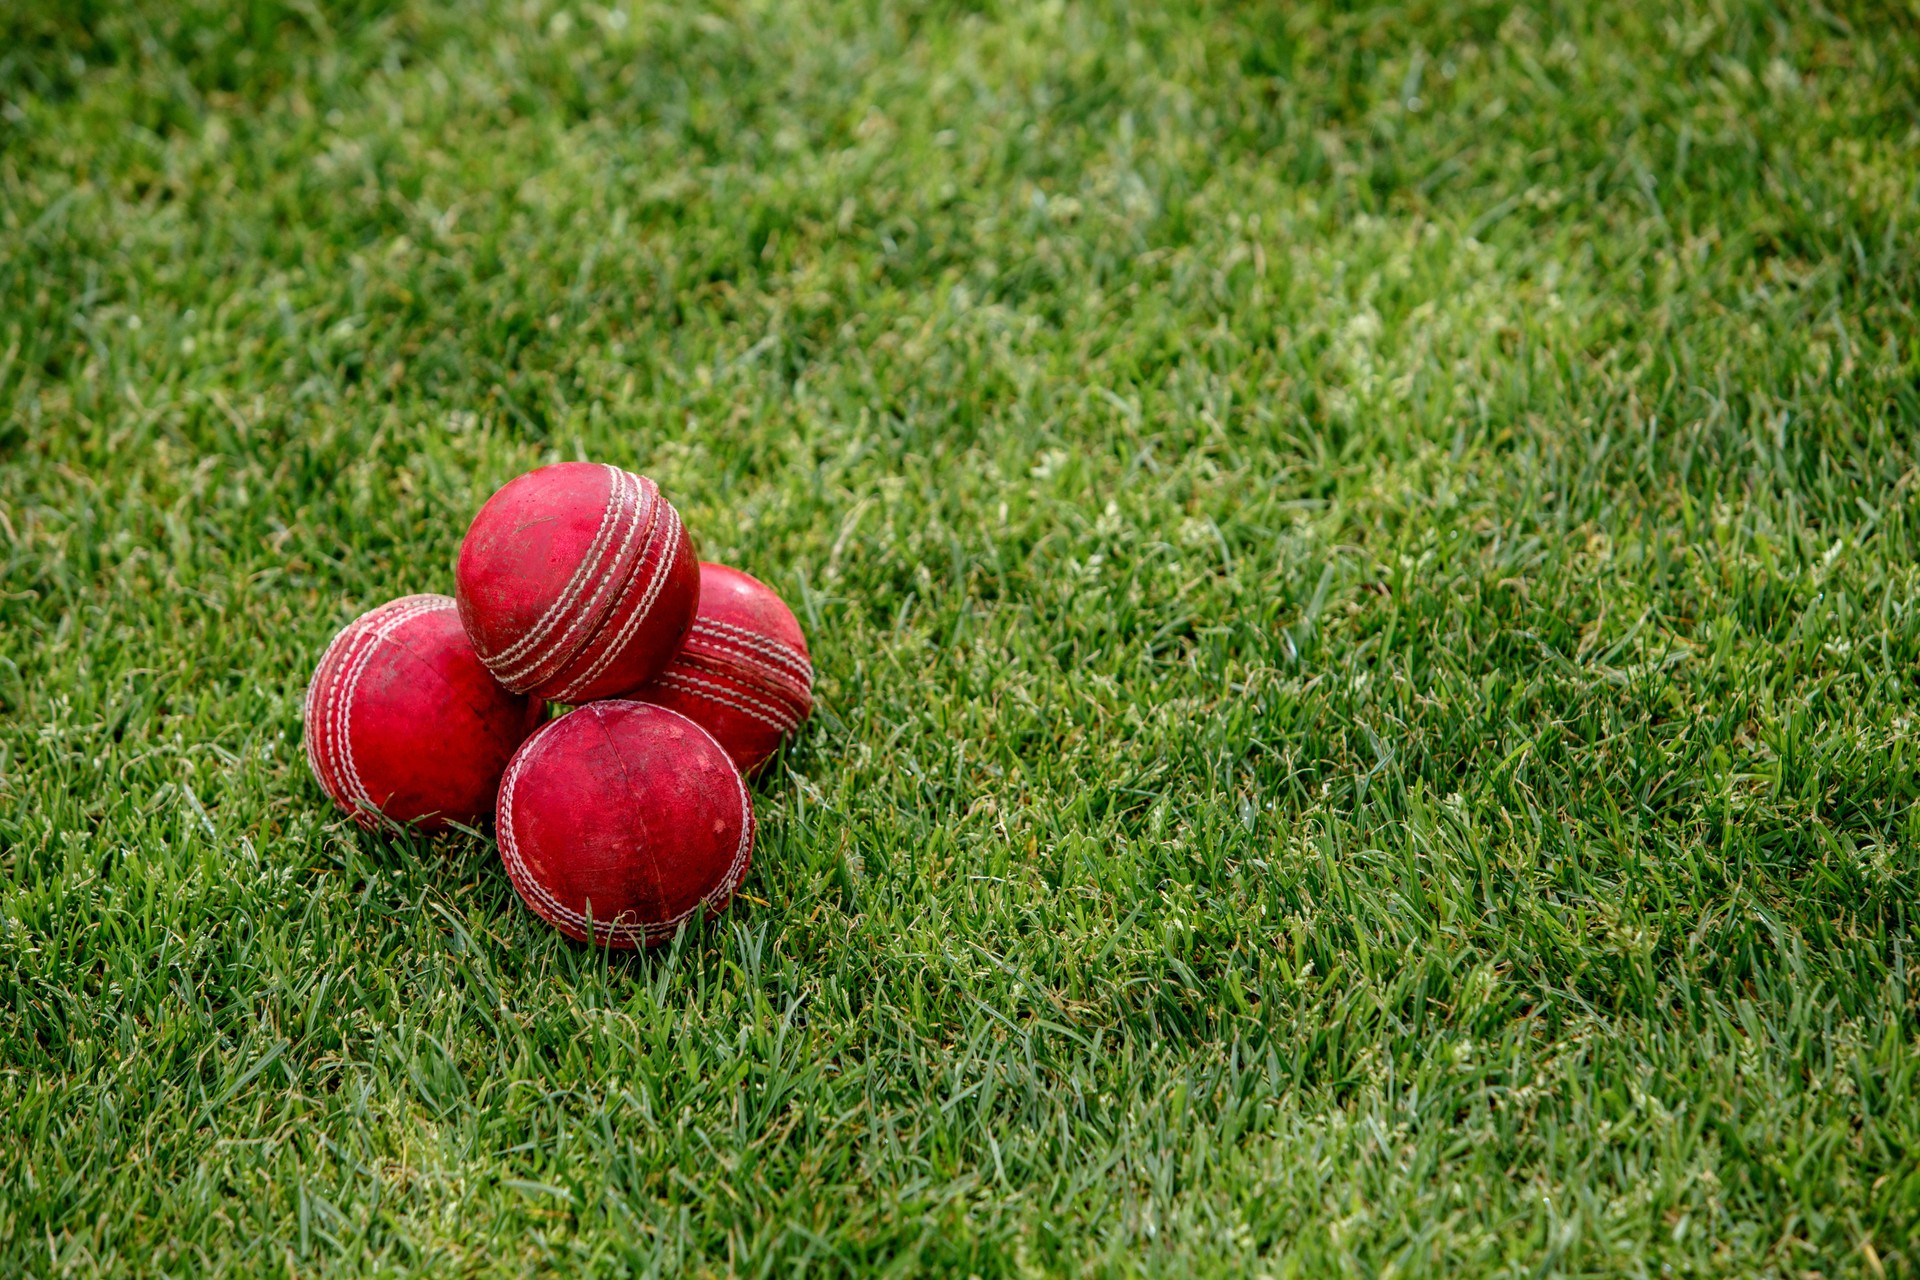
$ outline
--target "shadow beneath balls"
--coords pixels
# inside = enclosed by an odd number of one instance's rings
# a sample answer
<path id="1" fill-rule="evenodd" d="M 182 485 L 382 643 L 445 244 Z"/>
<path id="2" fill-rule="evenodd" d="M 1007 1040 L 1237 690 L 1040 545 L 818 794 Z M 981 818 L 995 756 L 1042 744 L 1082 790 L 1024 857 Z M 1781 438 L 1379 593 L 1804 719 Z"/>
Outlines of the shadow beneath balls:
<path id="1" fill-rule="evenodd" d="M 460 937 L 460 949 L 473 948 L 475 931 L 484 931 L 496 943 L 502 943 L 501 929 L 527 928 L 535 938 L 552 938 L 551 959 L 563 965 L 571 978 L 584 975 L 589 965 L 649 982 L 677 968 L 683 954 L 691 961 L 703 952 L 723 949 L 726 933 L 755 923 L 764 931 L 767 920 L 752 921 L 750 912 L 770 904 L 738 886 L 728 906 L 711 918 L 699 917 L 683 923 L 673 936 L 652 947 L 630 948 L 584 942 L 555 929 L 526 909 L 502 862 L 493 831 L 449 822 L 449 830 L 425 833 L 397 823 L 376 831 L 359 830 L 354 846 L 367 865 L 358 868 L 361 884 L 385 882 L 408 894 L 419 894 L 415 909 L 433 909 Z"/>
<path id="2" fill-rule="evenodd" d="M 773 794 L 781 780 L 810 781 L 809 767 L 829 760 L 829 756 L 822 748 L 822 743 L 840 738 L 845 732 L 844 723 L 825 705 L 816 703 L 806 721 L 782 740 L 778 748 L 747 779 L 750 787 L 757 797 Z"/>
<path id="3" fill-rule="evenodd" d="M 492 832 L 457 822 L 447 821 L 444 829 L 429 831 L 376 814 L 376 826 L 371 830 L 347 816 L 328 826 L 349 839 L 328 842 L 338 871 L 364 880 L 376 875 L 410 881 L 421 872 L 423 882 L 444 885 L 451 874 L 462 884 L 472 883 L 475 872 L 484 871 L 487 863 L 499 864 Z"/>
<path id="4" fill-rule="evenodd" d="M 476 947 L 475 926 L 499 943 L 498 927 L 522 920 L 558 944 L 548 954 L 573 977 L 585 976 L 588 965 L 655 983 L 679 968 L 683 954 L 690 960 L 701 952 L 725 950 L 728 932 L 752 931 L 763 945 L 768 919 L 754 920 L 751 912 L 771 905 L 739 886 L 727 908 L 713 917 L 687 921 L 672 937 L 653 947 L 629 948 L 586 943 L 550 928 L 529 912 L 517 911 L 523 905 L 503 865 L 491 821 L 484 828 L 446 819 L 443 830 L 426 831 L 372 810 L 373 830 L 342 816 L 328 828 L 351 839 L 328 842 L 335 871 L 347 878 L 350 892 L 373 914 L 388 916 L 434 911 L 447 927 L 428 922 L 431 927 L 457 936 L 456 951 Z M 761 784 L 786 775 L 787 744 L 756 775 Z M 461 920 L 471 910 L 482 918 Z M 474 890 L 482 890 L 479 902 L 471 899 Z"/>

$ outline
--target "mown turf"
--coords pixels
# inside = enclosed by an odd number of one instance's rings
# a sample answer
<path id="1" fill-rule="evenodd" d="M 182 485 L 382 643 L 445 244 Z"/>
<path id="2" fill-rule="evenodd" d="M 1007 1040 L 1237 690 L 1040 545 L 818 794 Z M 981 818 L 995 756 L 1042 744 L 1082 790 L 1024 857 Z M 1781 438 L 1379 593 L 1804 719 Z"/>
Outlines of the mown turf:
<path id="1" fill-rule="evenodd" d="M 0 1273 L 125 1275 L 1916 1274 L 1920 1187 L 1913 907 L 1919 884 L 1920 13 L 1896 3 L 1335 6 L 790 3 L 23 3 L 0 20 Z M 644 469 L 681 504 L 704 550 L 776 583 L 810 630 L 821 711 L 759 791 L 761 837 L 744 902 L 667 952 L 612 958 L 564 941 L 517 903 L 490 842 L 362 836 L 329 809 L 299 755 L 303 682 L 334 627 L 393 594 L 449 589 L 455 544 L 480 500 L 525 467 L 580 456 Z"/>

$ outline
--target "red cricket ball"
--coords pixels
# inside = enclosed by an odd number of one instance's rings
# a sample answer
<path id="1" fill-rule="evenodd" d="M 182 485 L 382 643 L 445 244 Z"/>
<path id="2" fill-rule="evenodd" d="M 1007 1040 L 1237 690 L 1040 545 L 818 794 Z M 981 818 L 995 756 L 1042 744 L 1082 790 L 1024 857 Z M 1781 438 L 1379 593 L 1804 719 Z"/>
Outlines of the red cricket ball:
<path id="1" fill-rule="evenodd" d="M 693 545 L 677 512 L 650 479 L 608 465 L 564 462 L 521 475 L 497 491 L 477 513 L 462 543 L 455 576 L 461 619 L 480 657 L 507 688 L 569 704 L 626 694 L 658 673 L 676 653 L 698 606 L 699 578 Z"/>
<path id="2" fill-rule="evenodd" d="M 502 859 L 518 893 L 531 909 L 574 939 L 622 949 L 663 943 L 697 911 L 712 915 L 725 908 L 749 866 L 755 825 L 746 783 L 720 747 L 700 726 L 672 711 L 640 702 L 612 700 L 591 703 L 549 723 L 527 741 L 508 766 L 499 791 L 497 830 Z"/>
<path id="3" fill-rule="evenodd" d="M 699 608 L 682 650 L 660 675 L 633 696 L 682 713 L 710 732 L 744 774 L 752 775 L 772 757 L 786 735 L 796 730 L 811 711 L 813 671 L 805 638 L 790 608 L 767 586 L 743 571 L 707 561 L 700 564 Z"/>
<path id="4" fill-rule="evenodd" d="M 451 822 L 475 824 L 490 811 L 500 776 L 516 749 L 538 724 L 544 704 L 501 688 L 479 659 L 461 627 L 454 600 L 444 595 L 413 595 L 369 611 L 342 629 L 324 651 L 307 691 L 304 713 L 306 754 L 315 777 L 330 797 L 366 828 L 376 828 L 384 818 L 437 831 Z"/>

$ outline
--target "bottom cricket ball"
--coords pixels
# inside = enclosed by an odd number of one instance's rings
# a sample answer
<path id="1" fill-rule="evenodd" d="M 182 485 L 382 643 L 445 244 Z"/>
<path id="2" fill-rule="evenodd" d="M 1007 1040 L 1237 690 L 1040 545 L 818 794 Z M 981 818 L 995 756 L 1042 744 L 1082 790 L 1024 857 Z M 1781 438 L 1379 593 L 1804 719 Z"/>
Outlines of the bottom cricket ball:
<path id="1" fill-rule="evenodd" d="M 508 766 L 500 786 L 496 826 L 502 859 L 517 892 L 533 911 L 576 940 L 619 948 L 659 945 L 698 911 L 711 916 L 726 907 L 749 865 L 754 829 L 751 801 L 741 775 L 709 733 L 672 710 L 634 701 L 591 702 L 551 722 L 527 740 Z"/>
<path id="2" fill-rule="evenodd" d="M 493 678 L 466 637 L 453 599 L 443 595 L 415 595 L 394 600 L 357 618 L 338 633 L 322 655 L 307 691 L 304 711 L 306 752 L 313 774 L 332 800 L 370 830 L 386 819 L 432 832 L 453 823 L 476 824 L 490 812 L 501 774 L 515 751 L 538 724 L 545 705 L 538 699 L 512 694 Z"/>

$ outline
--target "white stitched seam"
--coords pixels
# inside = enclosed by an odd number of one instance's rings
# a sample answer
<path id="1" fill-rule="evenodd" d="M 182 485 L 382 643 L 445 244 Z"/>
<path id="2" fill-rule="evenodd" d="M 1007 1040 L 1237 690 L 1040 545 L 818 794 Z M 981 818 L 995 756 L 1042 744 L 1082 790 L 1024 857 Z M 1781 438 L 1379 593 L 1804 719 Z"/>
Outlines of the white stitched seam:
<path id="1" fill-rule="evenodd" d="M 542 651 L 537 660 L 525 661 L 517 675 L 519 682 L 530 689 L 543 688 L 562 675 L 615 614 L 639 565 L 658 513 L 650 506 L 643 512 L 640 504 L 645 500 L 644 481 L 631 473 L 621 472 L 624 490 L 622 524 L 626 530 L 618 550 L 599 575 L 591 597 L 576 608 L 574 618 L 564 633 Z M 604 599 L 608 592 L 617 592 L 610 606 Z"/>
<path id="2" fill-rule="evenodd" d="M 331 684 L 323 685 L 321 677 L 327 673 L 329 661 L 342 648 L 351 644 L 356 637 L 357 618 L 338 630 L 325 648 L 308 686 L 303 707 L 303 719 L 305 726 L 305 747 L 310 768 L 323 789 L 335 802 L 344 804 L 330 775 L 323 767 L 323 757 L 328 736 L 326 712 Z"/>
<path id="3" fill-rule="evenodd" d="M 677 512 L 656 489 L 656 502 L 665 508 L 664 527 L 659 530 L 666 541 L 666 549 L 656 561 L 644 597 L 631 616 L 589 669 L 560 692 L 555 700 L 568 702 L 575 692 L 587 688 L 623 651 L 648 617 L 677 557 L 681 536 L 681 527 Z M 652 549 L 651 539 L 641 554 L 641 564 Z"/>
<path id="4" fill-rule="evenodd" d="M 709 618 L 696 619 L 693 629 L 694 634 L 707 633 L 707 638 L 719 643 L 734 643 L 772 662 L 790 668 L 793 673 L 811 683 L 813 672 L 810 660 L 790 646 L 747 628 Z"/>
<path id="5" fill-rule="evenodd" d="M 796 703 L 811 704 L 811 679 L 796 678 L 788 669 L 762 661 L 755 655 L 708 635 L 689 640 L 675 663 L 680 666 L 693 665 L 747 680 L 768 693 L 780 695 Z"/>
<path id="6" fill-rule="evenodd" d="M 600 522 L 586 552 L 560 594 L 528 631 L 512 644 L 496 654 L 482 656 L 491 665 L 515 662 L 544 640 L 547 632 L 559 624 L 572 597 L 584 588 L 584 582 L 616 525 L 620 487 L 616 474 L 610 474 L 608 491 Z M 608 464 L 600 464 L 610 473 L 617 473 L 618 469 Z"/>
<path id="7" fill-rule="evenodd" d="M 664 535 L 667 541 L 667 550 L 656 559 L 641 602 L 592 666 L 564 690 L 560 700 L 565 701 L 576 691 L 585 689 L 621 654 L 648 617 L 677 557 L 681 531 L 677 512 L 656 489 L 656 502 L 665 507 Z M 641 564 L 652 549 L 653 539 L 641 552 Z"/>
<path id="8" fill-rule="evenodd" d="M 359 811 L 359 794 L 346 736 L 350 729 L 349 703 L 343 696 L 346 682 L 364 654 L 373 643 L 373 635 L 386 614 L 394 607 L 390 603 L 355 621 L 353 641 L 342 654 L 340 666 L 330 684 L 326 714 L 326 720 L 329 727 L 328 743 L 333 775 L 340 803 L 359 821 L 363 816 Z"/>
<path id="9" fill-rule="evenodd" d="M 578 593 L 615 525 L 620 489 L 618 478 L 619 469 L 607 464 L 602 464 L 609 473 L 609 489 L 599 526 L 591 543 L 562 592 L 527 633 L 497 654 L 481 654 L 489 667 L 502 666 L 515 662 L 530 648 L 544 640 L 546 633 L 559 623 L 571 598 Z"/>
<path id="10" fill-rule="evenodd" d="M 590 931 L 586 916 L 563 905 L 526 865 L 519 852 L 513 820 L 514 793 L 521 773 L 535 753 L 524 750 L 517 754 L 509 768 L 501 793 L 497 831 L 503 861 L 516 888 L 536 912 L 554 923 L 564 922 L 602 942 L 616 939 L 631 942 L 645 940 L 645 925 L 595 920 Z"/>
<path id="11" fill-rule="evenodd" d="M 331 736 L 335 759 L 337 783 L 344 794 L 347 806 L 362 823 L 372 823 L 372 812 L 378 810 L 359 771 L 354 757 L 351 728 L 353 706 L 359 684 L 379 651 L 399 629 L 415 619 L 456 607 L 450 597 L 425 594 L 400 598 L 370 613 L 350 626 L 358 628 L 357 647 L 349 651 L 341 678 L 334 681 L 329 720 L 334 726 Z"/>
<path id="12" fill-rule="evenodd" d="M 335 777 L 347 807 L 357 819 L 361 789 L 347 738 L 351 726 L 350 701 L 345 695 L 347 685 L 375 640 L 375 636 L 381 624 L 396 611 L 392 603 L 381 607 L 356 620 L 354 642 L 343 656 L 341 668 L 332 683 L 328 720 L 332 730 L 330 737 Z M 402 605 L 399 612 L 410 606 Z"/>
<path id="13" fill-rule="evenodd" d="M 524 751 L 517 754 L 510 768 L 502 790 L 497 828 L 501 850 L 511 878 L 523 897 L 534 910 L 553 923 L 566 923 L 587 934 L 598 943 L 610 941 L 642 942 L 650 940 L 649 926 L 643 923 L 621 923 L 618 916 L 612 921 L 595 920 L 589 930 L 587 915 L 563 905 L 526 865 L 520 854 L 513 825 L 513 796 L 520 774 L 533 755 Z"/>
<path id="14" fill-rule="evenodd" d="M 357 811 L 357 799 L 353 787 L 345 775 L 344 738 L 348 726 L 342 696 L 344 680 L 369 642 L 370 628 L 356 624 L 350 642 L 343 650 L 328 687 L 322 717 L 327 729 L 325 747 L 332 783 L 331 790 L 340 805 L 351 812 Z"/>
<path id="15" fill-rule="evenodd" d="M 781 709 L 754 698 L 742 691 L 733 689 L 687 674 L 683 671 L 670 671 L 660 676 L 660 683 L 732 708 L 761 721 L 782 734 L 796 730 L 800 721 L 781 716 Z"/>
<path id="16" fill-rule="evenodd" d="M 811 670 L 810 660 L 794 646 L 751 628 L 710 617 L 701 617 L 696 624 L 696 630 L 708 633 L 716 640 L 730 641 L 757 652 L 770 660 L 792 666 L 796 671 Z"/>
<path id="17" fill-rule="evenodd" d="M 585 672 L 576 675 L 551 695 L 556 701 L 575 702 L 576 693 L 586 688 L 617 652 L 635 615 L 629 614 L 625 623 L 617 623 L 636 588 L 641 588 L 644 596 L 643 571 L 663 520 L 662 509 L 672 510 L 651 480 L 637 475 L 634 480 L 643 496 L 651 494 L 648 510 L 649 517 L 639 550 L 630 561 L 618 595 L 611 606 L 601 615 L 602 625 L 568 656 L 569 663 L 594 649 L 595 644 L 607 627 L 617 625 L 613 640 L 607 642 Z M 549 679 L 557 679 L 567 671 L 565 665 L 552 673 Z"/>
<path id="18" fill-rule="evenodd" d="M 585 602 L 576 600 L 571 607 L 571 619 L 563 631 L 533 653 L 527 654 L 501 681 L 523 692 L 538 688 L 559 674 L 589 640 L 608 613 L 597 605 L 606 591 L 625 579 L 616 577 L 621 568 L 638 562 L 628 557 L 643 525 L 639 504 L 644 494 L 639 478 L 615 468 L 614 490 L 618 494 L 615 527 L 626 529 L 612 560 L 601 567 L 604 552 L 594 562 L 597 572 L 590 576 L 594 584 L 592 593 Z"/>
<path id="19" fill-rule="evenodd" d="M 421 595 L 404 598 L 385 607 L 390 613 L 366 630 L 364 644 L 354 653 L 351 674 L 340 682 L 337 698 L 340 706 L 337 746 L 346 771 L 342 783 L 353 799 L 370 811 L 378 809 L 366 787 L 353 754 L 351 719 L 358 686 L 380 650 L 398 629 L 418 618 L 452 607 L 453 603 L 447 596 Z M 362 820 L 372 822 L 371 812 L 362 812 Z"/>
<path id="20" fill-rule="evenodd" d="M 343 808 L 353 811 L 356 805 L 352 790 L 343 776 L 342 737 L 345 731 L 340 693 L 345 672 L 349 670 L 367 641 L 367 629 L 358 625 L 357 619 L 348 644 L 343 650 L 327 689 L 321 715 L 326 729 L 324 752 L 332 781 L 329 791 Z"/>
<path id="21" fill-rule="evenodd" d="M 740 835 L 733 859 L 727 871 L 709 894 L 701 900 L 710 912 L 716 911 L 728 903 L 744 875 L 749 860 L 755 825 L 750 798 L 742 775 L 736 769 L 735 778 L 741 806 Z"/>

